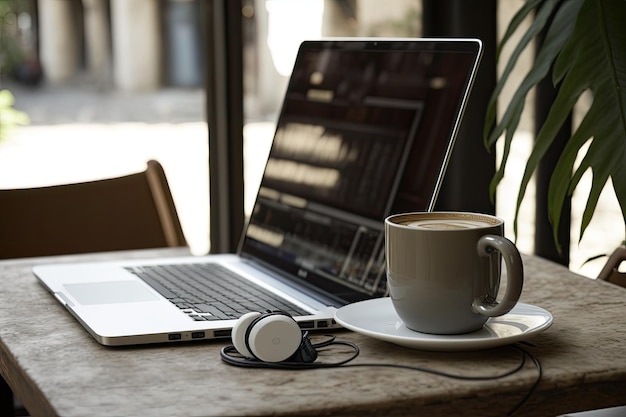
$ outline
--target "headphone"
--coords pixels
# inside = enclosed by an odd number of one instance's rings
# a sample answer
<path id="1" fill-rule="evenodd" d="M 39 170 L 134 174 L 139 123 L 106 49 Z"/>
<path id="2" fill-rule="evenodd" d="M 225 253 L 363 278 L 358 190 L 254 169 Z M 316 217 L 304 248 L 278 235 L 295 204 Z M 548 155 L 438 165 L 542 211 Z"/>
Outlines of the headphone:
<path id="1" fill-rule="evenodd" d="M 256 312 L 247 313 L 240 317 L 233 327 L 231 335 L 233 345 L 223 347 L 220 353 L 222 360 L 231 365 L 247 367 L 286 369 L 307 369 L 337 366 L 348 362 L 358 356 L 359 348 L 351 342 L 337 341 L 332 335 L 328 340 L 315 344 L 311 342 L 307 332 L 303 332 L 296 321 L 287 313 L 283 311 L 268 311 L 264 313 Z M 336 363 L 324 363 L 316 362 L 318 348 L 329 346 L 334 344 L 349 346 L 354 350 L 353 355 L 346 360 Z"/>
<path id="2" fill-rule="evenodd" d="M 508 415 L 513 415 L 526 403 L 536 388 L 542 377 L 541 362 L 517 343 L 512 347 L 521 352 L 521 360 L 518 365 L 511 369 L 496 375 L 486 376 L 459 375 L 422 367 L 401 364 L 367 363 L 347 364 L 359 355 L 359 347 L 351 342 L 336 340 L 334 336 L 328 336 L 328 340 L 318 343 L 312 343 L 307 332 L 303 332 L 296 321 L 285 311 L 268 311 L 264 313 L 254 312 L 244 314 L 234 325 L 231 336 L 233 345 L 225 346 L 220 351 L 221 359 L 227 364 L 240 367 L 293 370 L 300 370 L 339 367 L 383 367 L 424 372 L 444 377 L 469 381 L 494 380 L 512 375 L 524 367 L 527 357 L 531 359 L 538 372 L 538 376 L 523 399 L 514 407 Z M 352 354 L 345 359 L 333 363 L 317 362 L 317 349 L 332 345 L 343 345 L 352 349 Z"/>
<path id="3" fill-rule="evenodd" d="M 237 322 L 233 328 L 231 337 L 236 350 L 246 358 L 272 363 L 281 362 L 287 360 L 297 362 L 312 363 L 317 357 L 317 353 L 307 336 L 300 329 L 297 323 L 288 313 L 281 311 L 272 311 L 264 313 L 253 312 L 243 315 Z"/>

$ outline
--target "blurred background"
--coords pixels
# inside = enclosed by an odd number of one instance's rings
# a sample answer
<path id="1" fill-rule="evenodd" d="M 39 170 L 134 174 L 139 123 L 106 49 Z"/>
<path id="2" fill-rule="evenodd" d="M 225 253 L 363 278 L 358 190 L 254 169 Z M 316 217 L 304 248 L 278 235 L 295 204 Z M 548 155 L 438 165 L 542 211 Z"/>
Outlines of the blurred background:
<path id="1" fill-rule="evenodd" d="M 201 0 L 0 0 L 0 90 L 9 90 L 15 99 L 14 107 L 28 117 L 28 121 L 2 133 L 0 143 L 0 188 L 21 188 L 90 180 L 143 170 L 148 159 L 159 159 L 166 171 L 185 234 L 193 252 L 200 255 L 209 251 L 209 159 L 205 79 L 207 59 L 204 31 L 208 25 Z M 274 130 L 275 121 L 298 45 L 303 40 L 331 36 L 419 37 L 422 33 L 422 4 L 420 0 L 246 0 L 242 2 L 244 78 L 244 201 L 246 216 L 250 213 Z M 527 113 L 515 140 L 505 178 L 499 187 L 495 212 L 508 223 L 507 233 L 525 253 L 533 253 L 534 195 L 530 189 L 522 206 L 518 236 L 511 230 L 519 181 L 533 140 L 531 112 Z M 612 251 L 623 238 L 622 217 L 614 193 L 604 192 L 593 220 L 580 244 L 577 230 L 572 230 L 569 269 L 595 278 L 605 259 L 584 263 L 588 258 Z M 522 0 L 497 1 L 498 33 L 499 37 L 515 12 L 524 4 Z M 572 224 L 577 225 L 586 199 L 575 198 L 572 203 Z M 532 55 L 522 56 L 523 65 L 532 65 Z M 585 184 L 576 193 L 585 196 Z"/>

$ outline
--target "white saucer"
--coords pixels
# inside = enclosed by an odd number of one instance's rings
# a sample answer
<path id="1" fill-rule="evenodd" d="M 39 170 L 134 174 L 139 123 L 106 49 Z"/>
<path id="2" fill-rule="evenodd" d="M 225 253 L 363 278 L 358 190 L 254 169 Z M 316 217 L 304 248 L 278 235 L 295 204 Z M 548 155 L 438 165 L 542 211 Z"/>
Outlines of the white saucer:
<path id="1" fill-rule="evenodd" d="M 553 323 L 553 317 L 549 312 L 541 308 L 527 304 L 519 303 L 507 314 L 499 317 L 490 318 L 480 330 L 470 333 L 458 335 L 438 335 L 422 333 L 408 329 L 397 315 L 389 296 L 355 303 L 340 308 L 335 315 L 336 321 L 345 328 L 371 337 L 414 349 L 437 351 L 453 351 L 486 349 L 517 342 L 528 338 L 547 329 Z"/>

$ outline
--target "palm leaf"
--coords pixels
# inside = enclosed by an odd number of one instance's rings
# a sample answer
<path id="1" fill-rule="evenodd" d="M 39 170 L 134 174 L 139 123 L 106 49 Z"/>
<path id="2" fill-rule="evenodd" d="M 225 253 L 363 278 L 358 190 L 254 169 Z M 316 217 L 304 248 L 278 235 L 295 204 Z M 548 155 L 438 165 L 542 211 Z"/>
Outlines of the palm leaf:
<path id="1" fill-rule="evenodd" d="M 548 212 L 551 219 L 555 236 L 565 197 L 560 190 L 567 185 L 567 195 L 572 194 L 584 172 L 590 169 L 592 173 L 592 186 L 583 215 L 580 228 L 580 238 L 582 238 L 595 210 L 600 194 L 610 177 L 620 179 L 619 174 L 626 162 L 626 32 L 623 27 L 622 17 L 626 15 L 626 2 L 620 0 L 586 1 L 580 11 L 572 37 L 555 63 L 554 74 L 554 81 L 559 82 L 562 78 L 562 86 L 553 107 L 568 103 L 579 98 L 583 91 L 590 90 L 593 95 L 593 101 L 579 128 L 574 132 L 573 139 L 578 139 L 570 142 L 579 143 L 587 139 L 592 141 L 581 163 L 567 181 L 568 175 L 553 175 L 549 189 Z M 569 158 L 562 156 L 557 164 L 557 168 L 563 165 L 563 169 L 574 168 Z M 617 195 L 624 215 L 625 196 Z M 540 131 L 537 141 L 544 140 Z M 549 116 L 544 126 L 552 122 Z"/>
<path id="2" fill-rule="evenodd" d="M 497 100 L 498 96 L 505 86 L 509 76 L 512 72 L 520 56 L 531 43 L 533 39 L 544 27 L 557 4 L 559 0 L 549 0 L 544 3 L 542 0 L 531 0 L 515 15 L 509 27 L 506 32 L 498 49 L 497 56 L 499 56 L 506 43 L 517 28 L 523 19 L 539 5 L 543 3 L 541 8 L 529 29 L 523 36 L 513 51 L 510 58 L 505 67 L 488 104 L 484 132 L 485 142 L 488 147 L 492 146 L 500 135 L 511 126 L 514 132 L 516 125 L 512 126 L 504 119 L 492 129 L 494 123 L 496 118 Z M 517 113 L 520 114 L 524 104 Z M 509 107 L 514 107 L 513 102 Z"/>
<path id="3" fill-rule="evenodd" d="M 490 149 L 504 132 L 504 150 L 501 162 L 489 186 L 489 194 L 493 203 L 497 187 L 504 176 L 506 165 L 514 135 L 520 120 L 524 107 L 526 96 L 531 89 L 548 74 L 556 55 L 571 32 L 571 25 L 567 25 L 565 19 L 556 20 L 547 33 L 546 39 L 537 59 L 538 65 L 533 66 L 516 91 L 499 123 L 492 129 L 496 116 L 497 98 L 507 81 L 521 53 L 530 45 L 532 40 L 544 28 L 559 1 L 535 2 L 530 1 L 516 14 L 503 38 L 502 42 L 506 42 L 511 35 L 511 30 L 519 25 L 519 19 L 528 15 L 530 11 L 526 6 L 542 6 L 531 26 L 513 52 L 497 84 L 488 106 L 484 133 L 486 146 Z M 574 5 L 583 0 L 570 2 Z M 515 223 L 515 230 L 517 233 L 517 223 Z M 499 49 L 504 46 L 501 42 Z M 563 13 L 562 9 L 556 13 Z M 566 10 L 572 7 L 562 8 Z"/>
<path id="4" fill-rule="evenodd" d="M 626 168 L 626 164 L 622 164 L 617 170 L 616 174 L 612 178 L 612 182 L 614 190 L 621 208 L 622 213 L 625 225 L 626 223 Z M 622 245 L 626 244 L 625 240 Z"/>
<path id="5" fill-rule="evenodd" d="M 499 136 L 503 130 L 518 128 L 510 122 L 518 118 L 524 106 L 519 104 L 530 90 L 545 74 L 546 68 L 554 64 L 552 76 L 555 84 L 561 84 L 558 94 L 545 122 L 537 136 L 533 150 L 529 157 L 519 190 L 515 218 L 516 231 L 520 206 L 532 175 L 574 106 L 585 91 L 591 91 L 593 100 L 590 108 L 568 142 L 551 178 L 548 199 L 548 211 L 557 245 L 556 235 L 565 198 L 573 193 L 585 171 L 591 170 L 593 174 L 592 185 L 581 223 L 580 234 L 581 239 L 593 215 L 600 193 L 610 178 L 626 222 L 626 95 L 626 35 L 621 18 L 626 15 L 626 2 L 622 0 L 571 0 L 560 2 L 542 48 L 538 54 L 533 68 L 521 84 L 500 123 L 493 132 Z M 579 152 L 589 142 L 589 146 L 579 166 L 574 166 Z M 505 138 L 505 159 L 512 135 L 507 130 Z M 564 38 L 559 36 L 559 30 L 565 30 L 569 26 L 571 31 Z M 503 174 L 499 171 L 494 178 L 493 189 Z M 486 142 L 490 144 L 499 138 L 489 137 Z"/>

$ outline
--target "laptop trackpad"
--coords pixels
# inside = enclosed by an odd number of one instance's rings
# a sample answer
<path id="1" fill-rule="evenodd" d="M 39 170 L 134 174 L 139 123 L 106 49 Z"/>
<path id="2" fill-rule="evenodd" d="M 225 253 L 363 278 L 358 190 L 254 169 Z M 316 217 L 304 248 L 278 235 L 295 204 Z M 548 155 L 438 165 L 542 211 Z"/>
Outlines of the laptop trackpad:
<path id="1" fill-rule="evenodd" d="M 159 300 L 159 298 L 152 293 L 140 283 L 135 281 L 114 281 L 110 282 L 104 282 L 72 284 L 65 284 L 64 287 L 71 296 L 83 305 L 111 304 L 118 303 L 129 303 L 151 301 Z"/>

